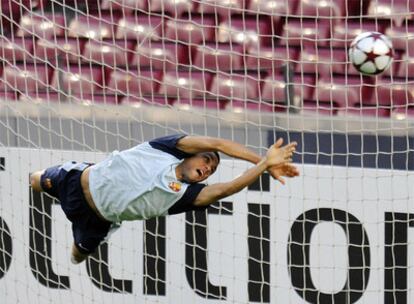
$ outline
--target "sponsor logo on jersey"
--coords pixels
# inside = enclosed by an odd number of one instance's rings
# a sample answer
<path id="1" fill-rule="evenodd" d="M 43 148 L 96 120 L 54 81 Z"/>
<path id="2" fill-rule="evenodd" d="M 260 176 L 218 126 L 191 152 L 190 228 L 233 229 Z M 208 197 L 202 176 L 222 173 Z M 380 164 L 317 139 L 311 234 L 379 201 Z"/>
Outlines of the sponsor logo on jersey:
<path id="1" fill-rule="evenodd" d="M 44 185 L 45 189 L 51 189 L 52 187 L 52 183 L 50 178 L 46 178 L 44 182 Z"/>
<path id="2" fill-rule="evenodd" d="M 170 182 L 168 186 L 169 186 L 169 188 L 175 192 L 179 192 L 181 189 L 181 184 L 177 182 Z"/>

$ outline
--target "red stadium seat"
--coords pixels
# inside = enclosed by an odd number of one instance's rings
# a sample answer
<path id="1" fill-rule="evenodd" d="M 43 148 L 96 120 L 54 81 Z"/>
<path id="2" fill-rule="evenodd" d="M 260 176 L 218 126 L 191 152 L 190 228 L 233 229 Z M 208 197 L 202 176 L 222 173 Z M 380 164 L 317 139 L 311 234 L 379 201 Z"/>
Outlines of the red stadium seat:
<path id="1" fill-rule="evenodd" d="M 197 46 L 194 59 L 192 62 L 194 65 L 202 69 L 207 69 L 210 71 L 231 71 L 240 69 L 243 67 L 242 46 L 238 45 L 234 45 L 213 43 L 208 43 Z"/>
<path id="2" fill-rule="evenodd" d="M 405 24 L 407 25 L 399 26 L 392 26 L 387 28 L 385 32 L 386 35 L 391 39 L 393 46 L 394 49 L 406 50 L 409 49 L 414 50 L 414 24 Z"/>
<path id="3" fill-rule="evenodd" d="M 296 72 L 306 73 L 310 73 L 322 75 L 330 75 L 333 73 L 345 74 L 348 65 L 346 57 L 346 53 L 344 49 L 323 48 L 311 47 L 309 46 L 304 48 L 300 53 L 300 58 L 298 63 L 296 66 Z"/>
<path id="4" fill-rule="evenodd" d="M 53 66 L 66 66 L 70 63 L 78 63 L 81 59 L 81 55 L 83 51 L 85 40 L 78 38 L 58 38 L 49 40 L 43 39 L 39 39 L 34 49 L 35 57 L 41 61 L 49 62 Z"/>
<path id="5" fill-rule="evenodd" d="M 271 36 L 271 23 L 269 19 L 265 17 L 249 16 L 246 15 L 242 17 L 237 17 L 233 16 L 231 20 L 220 23 L 218 30 L 218 35 L 217 40 L 222 43 L 239 44 L 244 46 L 246 51 L 249 48 L 254 47 L 258 48 L 262 45 L 270 44 Z"/>
<path id="6" fill-rule="evenodd" d="M 103 69 L 100 67 L 93 67 L 89 65 L 73 65 L 75 66 L 65 67 L 62 70 L 56 71 L 53 80 L 53 87 L 58 90 L 70 94 L 90 94 L 95 92 L 103 86 L 104 79 L 103 78 Z"/>
<path id="7" fill-rule="evenodd" d="M 166 73 L 165 72 L 159 92 L 160 94 L 164 94 L 171 97 L 178 96 L 181 98 L 192 98 L 200 96 L 204 96 L 209 89 L 211 80 L 211 74 L 204 72 L 196 72 L 188 71 L 188 72 L 171 71 Z"/>
<path id="8" fill-rule="evenodd" d="M 91 61 L 94 63 L 100 63 L 108 65 L 112 68 L 123 66 L 127 65 L 130 61 L 133 55 L 133 50 L 134 44 L 132 41 L 122 40 L 111 40 L 107 41 L 97 41 L 91 40 L 86 43 L 84 48 L 83 55 L 85 60 Z"/>
<path id="9" fill-rule="evenodd" d="M 290 19 L 283 24 L 283 32 L 280 39 L 280 44 L 284 45 L 293 46 L 313 46 L 313 48 L 316 44 L 319 46 L 323 46 L 328 44 L 328 39 L 330 35 L 330 23 L 325 19 Z"/>
<path id="10" fill-rule="evenodd" d="M 139 96 L 153 94 L 157 92 L 160 83 L 161 77 L 161 71 L 149 70 L 140 70 L 139 68 L 135 69 L 131 67 L 128 71 L 116 70 L 111 74 L 111 78 L 108 85 L 107 90 L 112 93 L 119 93 L 127 95 L 131 94 L 135 96 Z"/>
<path id="11" fill-rule="evenodd" d="M 367 13 L 368 17 L 375 18 L 390 19 L 394 21 L 397 25 L 401 25 L 405 19 L 412 19 L 412 15 L 414 10 L 414 4 L 409 4 L 413 1 L 407 0 L 376 0 L 370 2 Z"/>
<path id="12" fill-rule="evenodd" d="M 17 91 L 21 93 L 31 92 L 45 89 L 48 87 L 50 78 L 50 70 L 43 64 L 21 64 L 17 65 L 9 65 L 4 68 L 3 75 L 1 79 L 0 86 L 0 90 L 5 90 L 5 88 L 10 88 Z"/>
<path id="13" fill-rule="evenodd" d="M 164 21 L 161 17 L 157 16 L 141 14 L 138 14 L 134 16 L 127 16 L 119 20 L 117 28 L 116 37 L 118 39 L 134 39 L 141 43 L 148 40 L 159 40 L 163 35 L 164 31 Z"/>
<path id="14" fill-rule="evenodd" d="M 114 12 L 100 12 L 99 14 L 93 15 L 86 15 L 76 14 L 72 20 L 69 25 L 68 35 L 71 37 L 83 37 L 92 39 L 97 40 L 107 38 L 111 38 L 115 36 L 115 26 L 118 22 L 120 16 Z"/>
<path id="15" fill-rule="evenodd" d="M 43 103 L 41 104 L 55 103 L 66 102 L 67 100 L 67 96 L 60 94 L 57 92 L 52 91 L 48 90 L 49 91 L 40 91 L 28 92 L 24 94 L 21 95 L 19 100 L 24 102 L 33 103 Z"/>
<path id="16" fill-rule="evenodd" d="M 226 19 L 230 19 L 230 16 L 235 17 L 231 15 L 240 14 L 244 11 L 247 1 L 241 0 L 231 0 L 227 1 L 215 0 L 204 0 L 199 2 L 198 12 L 202 14 L 214 14 L 221 18 L 222 20 Z"/>
<path id="17" fill-rule="evenodd" d="M 141 97 L 141 96 L 126 95 L 126 96 L 122 98 L 119 102 L 123 104 L 123 105 L 127 105 L 135 108 L 139 108 L 142 106 L 160 106 L 164 107 L 169 106 L 174 102 L 174 100 L 165 96 L 153 96 L 155 95 L 145 96 Z"/>
<path id="18" fill-rule="evenodd" d="M 276 75 L 272 75 L 267 77 L 264 81 L 261 97 L 265 100 L 269 100 L 275 102 L 286 102 L 288 92 L 286 92 L 286 82 L 282 74 L 278 74 Z M 308 75 L 303 76 L 299 75 L 296 75 L 293 80 L 294 99 L 299 100 L 307 100 L 312 99 L 312 95 L 314 90 L 315 84 L 315 77 Z"/>
<path id="19" fill-rule="evenodd" d="M 189 57 L 189 52 L 188 48 L 181 44 L 174 43 L 158 42 L 147 42 L 149 43 L 137 44 L 131 64 L 133 65 L 137 65 L 142 67 L 146 66 L 155 69 L 159 69 L 163 70 L 170 69 L 175 67 L 179 64 L 186 64 Z"/>
<path id="20" fill-rule="evenodd" d="M 348 21 L 343 22 L 339 22 L 334 25 L 332 32 L 332 38 L 331 45 L 337 47 L 341 47 L 347 49 L 355 37 L 360 34 L 364 32 L 374 31 L 384 33 L 386 28 L 386 23 L 379 21 L 372 21 L 364 19 L 363 21 L 351 19 L 346 20 Z"/>
<path id="21" fill-rule="evenodd" d="M 257 75 L 253 75 L 235 74 L 227 75 L 217 74 L 214 78 L 212 83 L 211 90 L 211 94 L 221 97 L 233 99 L 233 98 L 245 100 L 248 99 L 254 100 L 258 100 L 259 98 L 258 94 L 260 90 L 260 82 L 257 78 Z"/>
<path id="22" fill-rule="evenodd" d="M 402 77 L 413 77 L 414 73 L 414 52 L 412 55 L 408 53 L 407 53 L 402 56 L 397 74 L 397 76 Z M 414 51 L 414 47 L 412 50 Z"/>
<path id="23" fill-rule="evenodd" d="M 256 13 L 269 15 L 272 16 L 289 15 L 293 14 L 296 10 L 298 2 L 298 0 L 250 0 L 249 10 L 250 10 Z"/>
<path id="24" fill-rule="evenodd" d="M 207 15 L 208 16 L 203 16 L 192 14 L 185 17 L 178 19 L 170 19 L 166 24 L 166 38 L 173 40 L 177 40 L 194 45 L 201 43 L 205 43 L 207 41 L 214 40 L 215 34 L 215 22 L 214 17 Z"/>
<path id="25" fill-rule="evenodd" d="M 248 68 L 257 69 L 275 69 L 275 72 L 280 70 L 281 66 L 288 62 L 289 62 L 293 67 L 298 56 L 298 52 L 296 48 L 290 48 L 286 46 L 274 46 L 270 47 L 261 47 L 259 48 L 253 47 L 248 50 L 248 54 L 246 54 L 246 63 Z"/>
<path id="26" fill-rule="evenodd" d="M 227 104 L 225 108 L 227 110 L 231 111 L 235 113 L 242 113 L 254 111 L 262 113 L 269 112 L 269 113 L 278 112 L 282 112 L 286 111 L 286 107 L 283 105 L 264 102 L 251 102 L 239 100 L 230 100 Z"/>
<path id="27" fill-rule="evenodd" d="M 14 33 L 18 27 L 19 22 L 22 12 L 26 12 L 30 11 L 35 10 L 38 5 L 39 5 L 39 1 L 24 0 L 16 1 L 4 0 L 0 0 L 0 17 L 1 35 L 10 35 Z"/>
<path id="28" fill-rule="evenodd" d="M 414 118 L 414 107 L 401 107 L 394 109 L 391 113 L 391 117 L 398 120 L 410 119 L 413 120 Z"/>
<path id="29" fill-rule="evenodd" d="M 390 117 L 390 111 L 389 109 L 374 107 L 348 107 L 350 108 L 339 109 L 337 113 L 338 116 L 343 116 L 347 117 L 352 116 L 361 116 L 376 117 L 380 118 L 381 117 L 386 118 Z"/>
<path id="30" fill-rule="evenodd" d="M 210 110 L 223 110 L 227 102 L 228 101 L 217 99 L 196 98 L 192 99 L 184 98 L 179 98 L 181 99 L 177 99 L 174 103 L 174 107 L 178 108 L 181 110 L 194 110 L 194 107 L 197 108 L 205 109 Z"/>
<path id="31" fill-rule="evenodd" d="M 0 37 L 0 55 L 1 59 L 5 61 L 10 63 L 14 63 L 17 61 L 33 61 L 34 57 L 33 56 L 33 38 L 12 37 Z"/>
<path id="32" fill-rule="evenodd" d="M 303 104 L 301 110 L 302 113 L 310 113 L 318 115 L 327 115 L 331 116 L 337 114 L 337 108 L 334 102 L 320 102 L 307 100 L 303 102 Z"/>
<path id="33" fill-rule="evenodd" d="M 192 0 L 179 0 L 181 1 L 173 0 L 150 0 L 148 9 L 152 12 L 161 12 L 161 14 L 167 13 L 173 16 L 180 16 L 185 13 L 190 13 L 196 10 L 197 2 Z"/>
<path id="34" fill-rule="evenodd" d="M 44 13 L 40 15 L 36 12 L 37 13 L 25 14 L 20 20 L 19 28 L 17 32 L 17 36 L 32 37 L 48 39 L 54 37 L 61 36 L 65 31 L 65 16 L 61 14 L 55 13 Z"/>
<path id="35" fill-rule="evenodd" d="M 344 11 L 345 4 L 345 0 L 326 1 L 314 0 L 300 0 L 297 8 L 296 15 L 300 16 L 309 17 L 317 17 L 321 16 L 326 17 L 334 17 L 342 15 Z"/>
<path id="36" fill-rule="evenodd" d="M 114 105 L 118 104 L 117 97 L 116 95 L 106 94 L 93 94 L 83 93 L 85 94 L 79 93 L 81 94 L 76 94 L 72 95 L 69 97 L 70 101 L 77 103 L 83 104 L 84 105 L 103 104 L 110 105 Z"/>
<path id="37" fill-rule="evenodd" d="M 400 79 L 396 77 L 390 78 L 386 78 L 384 77 L 377 81 L 375 85 L 374 92 L 371 99 L 367 102 L 364 102 L 364 105 L 381 106 L 389 106 L 393 107 L 400 106 L 404 106 L 410 104 L 414 104 L 414 82 L 409 82 L 404 78 Z"/>
<path id="38" fill-rule="evenodd" d="M 334 102 L 341 108 L 352 107 L 365 101 L 370 99 L 372 95 L 372 84 L 362 82 L 360 77 L 353 77 L 337 76 L 332 78 L 330 77 L 320 78 L 316 85 L 314 95 L 314 100 L 321 102 Z"/>
<path id="39" fill-rule="evenodd" d="M 102 9 L 116 11 L 121 11 L 127 14 L 129 14 L 134 11 L 139 10 L 147 11 L 147 1 L 127 0 L 103 0 L 100 7 Z"/>
<path id="40" fill-rule="evenodd" d="M 0 93 L 0 101 L 2 102 L 9 101 L 7 102 L 13 101 L 17 101 L 19 98 L 19 92 L 11 89 L 10 90 L 6 89 L 7 90 L 1 90 Z"/>

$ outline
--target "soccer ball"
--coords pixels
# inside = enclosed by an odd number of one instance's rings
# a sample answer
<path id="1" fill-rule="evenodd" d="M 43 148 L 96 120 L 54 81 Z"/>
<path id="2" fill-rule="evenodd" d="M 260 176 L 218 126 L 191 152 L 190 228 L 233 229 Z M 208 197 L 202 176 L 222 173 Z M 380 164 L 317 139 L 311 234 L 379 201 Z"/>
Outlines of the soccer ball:
<path id="1" fill-rule="evenodd" d="M 349 59 L 357 70 L 364 75 L 377 75 L 388 69 L 392 61 L 393 51 L 391 41 L 384 35 L 378 32 L 366 32 L 357 36 L 350 45 L 349 54 Z"/>

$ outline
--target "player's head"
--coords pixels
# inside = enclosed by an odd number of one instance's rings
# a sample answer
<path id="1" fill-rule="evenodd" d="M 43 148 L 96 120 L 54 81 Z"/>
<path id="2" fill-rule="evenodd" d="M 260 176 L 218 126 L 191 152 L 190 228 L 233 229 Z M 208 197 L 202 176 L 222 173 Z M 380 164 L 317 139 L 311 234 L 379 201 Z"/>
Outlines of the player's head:
<path id="1" fill-rule="evenodd" d="M 198 153 L 191 157 L 187 158 L 182 162 L 180 166 L 181 168 L 182 180 L 189 183 L 193 183 L 200 182 L 206 179 L 213 174 L 216 170 L 220 162 L 220 155 L 216 152 L 204 152 L 202 153 Z"/>

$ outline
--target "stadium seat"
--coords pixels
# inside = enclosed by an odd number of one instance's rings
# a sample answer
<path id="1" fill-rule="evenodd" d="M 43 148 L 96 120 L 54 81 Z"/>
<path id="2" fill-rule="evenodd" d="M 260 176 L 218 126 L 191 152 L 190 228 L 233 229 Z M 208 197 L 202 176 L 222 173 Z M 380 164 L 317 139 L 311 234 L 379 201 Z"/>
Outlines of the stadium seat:
<path id="1" fill-rule="evenodd" d="M 282 66 L 287 62 L 294 66 L 298 56 L 298 50 L 295 48 L 290 48 L 286 46 L 273 46 L 271 47 L 262 47 L 258 48 L 254 47 L 249 48 L 248 53 L 246 56 L 246 64 L 248 68 L 255 69 L 273 69 L 278 72 Z"/>
<path id="2" fill-rule="evenodd" d="M 0 0 L 0 17 L 1 35 L 10 35 L 16 32 L 16 28 L 18 28 L 19 20 L 21 16 L 22 12 L 26 12 L 34 10 L 38 7 L 39 1 L 24 0 L 16 1 L 4 0 Z"/>
<path id="3" fill-rule="evenodd" d="M 177 66 L 179 64 L 186 64 L 189 57 L 189 51 L 187 47 L 181 44 L 174 43 L 160 42 L 146 42 L 148 43 L 137 44 L 131 64 L 134 65 L 138 65 L 142 67 L 146 66 L 155 69 L 159 69 L 163 70 L 170 69 Z"/>
<path id="4" fill-rule="evenodd" d="M 66 102 L 68 97 L 63 94 L 60 94 L 51 90 L 46 90 L 48 91 L 40 91 L 28 92 L 20 95 L 20 101 L 31 103 L 41 103 L 45 104 L 50 103 L 55 103 Z"/>
<path id="5" fill-rule="evenodd" d="M 271 16 L 281 16 L 294 14 L 292 13 L 296 11 L 298 0 L 251 0 L 249 6 L 249 10 L 259 14 L 263 14 Z"/>
<path id="6" fill-rule="evenodd" d="M 0 55 L 1 59 L 7 62 L 11 63 L 15 63 L 18 61 L 34 61 L 33 52 L 33 38 L 12 37 L 6 37 L 2 36 L 4 37 L 0 37 Z"/>
<path id="7" fill-rule="evenodd" d="M 102 9 L 116 11 L 121 11 L 125 13 L 126 14 L 130 14 L 134 11 L 139 10 L 147 11 L 147 5 L 148 1 L 126 0 L 102 0 L 100 8 Z"/>
<path id="8" fill-rule="evenodd" d="M 200 109 L 213 110 L 223 110 L 227 102 L 226 100 L 215 99 L 197 98 L 192 99 L 184 98 L 179 98 L 181 99 L 177 99 L 174 103 L 174 107 L 178 108 L 181 110 L 192 110 L 194 106 L 195 107 Z"/>
<path id="9" fill-rule="evenodd" d="M 160 94 L 164 94 L 170 97 L 178 96 L 181 98 L 192 98 L 200 96 L 204 96 L 209 89 L 211 80 L 211 74 L 206 72 L 179 71 L 170 71 L 165 73 L 159 91 Z"/>
<path id="10" fill-rule="evenodd" d="M 83 51 L 85 40 L 80 38 L 62 38 L 50 39 L 39 39 L 36 44 L 34 50 L 35 57 L 41 61 L 49 62 L 54 67 L 60 66 L 64 67 L 71 63 L 78 63 L 81 59 L 81 55 Z"/>
<path id="11" fill-rule="evenodd" d="M 397 74 L 397 76 L 402 77 L 413 77 L 414 73 L 414 52 L 412 55 L 408 52 L 404 54 L 401 59 L 399 68 Z M 412 50 L 414 51 L 414 47 Z"/>
<path id="12" fill-rule="evenodd" d="M 372 95 L 372 84 L 362 82 L 360 77 L 335 76 L 337 77 L 322 77 L 317 81 L 314 94 L 314 100 L 321 102 L 334 102 L 341 108 L 353 107 L 365 100 L 369 100 Z"/>
<path id="13" fill-rule="evenodd" d="M 86 93 L 76 93 L 72 95 L 71 95 L 67 98 L 72 102 L 79 103 L 84 105 L 103 104 L 110 105 L 114 105 L 118 104 L 117 97 L 116 95 L 106 94 L 91 94 L 84 92 Z"/>
<path id="14" fill-rule="evenodd" d="M 217 41 L 224 43 L 229 43 L 232 45 L 239 44 L 245 46 L 245 51 L 252 47 L 258 48 L 262 45 L 268 45 L 271 39 L 271 22 L 267 17 L 263 16 L 260 19 L 256 16 L 249 16 L 245 15 L 242 17 L 233 16 L 231 20 L 220 23 L 218 30 L 218 34 Z"/>
<path id="15" fill-rule="evenodd" d="M 120 17 L 116 12 L 105 12 L 103 11 L 98 14 L 93 14 L 85 15 L 77 14 L 72 20 L 69 25 L 68 35 L 71 37 L 83 37 L 92 39 L 97 40 L 107 38 L 113 38 L 115 35 L 115 25 L 117 24 Z"/>
<path id="16" fill-rule="evenodd" d="M 394 21 L 396 25 L 401 25 L 405 19 L 412 19 L 412 15 L 414 10 L 414 4 L 410 6 L 411 0 L 372 0 L 368 8 L 367 17 L 372 18 L 390 19 Z"/>
<path id="17" fill-rule="evenodd" d="M 139 43 L 149 40 L 159 40 L 164 32 L 164 19 L 158 16 L 148 15 L 142 14 L 138 14 L 134 16 L 126 16 L 119 20 L 117 26 L 116 39 L 135 39 Z"/>
<path id="18" fill-rule="evenodd" d="M 315 101 L 307 100 L 303 102 L 302 107 L 300 111 L 303 113 L 313 114 L 320 115 L 327 115 L 332 116 L 337 114 L 338 109 L 335 103 L 336 102 L 321 102 Z"/>
<path id="19" fill-rule="evenodd" d="M 0 90 L 10 89 L 15 90 L 21 93 L 32 92 L 46 89 L 49 84 L 51 70 L 47 68 L 45 64 L 19 64 L 17 65 L 8 65 L 4 68 L 2 77 L 0 81 Z"/>
<path id="20" fill-rule="evenodd" d="M 345 108 L 337 110 L 337 115 L 339 116 L 343 116 L 347 117 L 352 116 L 356 116 L 379 117 L 386 118 L 390 117 L 390 110 L 385 108 L 373 107 L 348 107 L 350 108 Z"/>
<path id="21" fill-rule="evenodd" d="M 251 112 L 253 111 L 263 113 L 267 112 L 271 113 L 276 112 L 283 112 L 287 109 L 284 105 L 265 102 L 250 102 L 239 100 L 230 100 L 226 105 L 225 110 L 231 111 L 238 114 L 247 112 Z"/>
<path id="22" fill-rule="evenodd" d="M 161 79 L 161 71 L 149 70 L 142 70 L 138 67 L 130 67 L 128 71 L 119 70 L 117 69 L 112 72 L 107 89 L 107 90 L 113 94 L 115 93 L 119 94 L 119 93 L 127 95 L 131 94 L 135 96 L 140 96 L 148 94 L 154 94 L 157 92 Z"/>
<path id="23" fill-rule="evenodd" d="M 376 20 L 374 21 L 370 20 L 366 20 L 361 21 L 360 19 L 349 19 L 344 22 L 339 22 L 334 25 L 332 31 L 332 38 L 331 42 L 332 46 L 337 47 L 348 49 L 349 46 L 355 37 L 360 34 L 364 32 L 375 31 L 379 32 L 384 33 L 386 28 L 386 24 L 380 20 Z"/>
<path id="24" fill-rule="evenodd" d="M 383 77 L 376 82 L 373 94 L 371 99 L 366 102 L 362 102 L 366 105 L 379 106 L 390 106 L 392 107 L 410 105 L 414 105 L 414 83 L 407 82 L 406 78 L 402 78 L 392 77 L 394 78 Z"/>
<path id="25" fill-rule="evenodd" d="M 320 17 L 318 16 L 327 17 L 332 17 L 334 18 L 343 14 L 345 5 L 345 0 L 326 1 L 314 0 L 299 0 L 297 8 L 296 15 L 300 16 L 309 17 Z"/>
<path id="26" fill-rule="evenodd" d="M 194 59 L 192 60 L 192 64 L 202 69 L 207 69 L 214 72 L 221 71 L 231 71 L 241 69 L 243 66 L 243 57 L 242 53 L 243 51 L 242 46 L 238 45 L 234 45 L 214 43 L 209 43 L 205 44 L 198 45 L 195 51 Z"/>
<path id="27" fill-rule="evenodd" d="M 410 119 L 413 120 L 414 118 L 414 107 L 398 107 L 391 112 L 391 117 L 398 120 Z"/>
<path id="28" fill-rule="evenodd" d="M 141 97 L 141 96 L 126 95 L 125 97 L 121 97 L 118 101 L 119 103 L 133 107 L 138 108 L 144 105 L 145 106 L 160 106 L 164 107 L 172 105 L 174 101 L 174 99 L 169 98 L 166 96 L 153 96 L 155 95 L 145 96 Z"/>
<path id="29" fill-rule="evenodd" d="M 65 16 L 61 14 L 53 13 L 46 13 L 40 14 L 40 16 L 38 12 L 34 13 L 28 13 L 21 17 L 18 31 L 17 32 L 17 36 L 31 37 L 48 39 L 59 36 L 63 35 L 65 31 Z"/>
<path id="30" fill-rule="evenodd" d="M 300 58 L 296 67 L 296 72 L 303 73 L 310 73 L 322 75 L 330 75 L 333 73 L 345 74 L 348 64 L 346 58 L 346 54 L 345 50 L 341 49 L 327 48 L 318 48 L 309 46 L 304 48 L 300 53 Z"/>
<path id="31" fill-rule="evenodd" d="M 217 74 L 214 78 L 212 82 L 211 90 L 211 94 L 221 97 L 233 99 L 233 98 L 245 100 L 247 99 L 254 100 L 259 100 L 258 92 L 260 91 L 260 82 L 257 78 L 257 75 L 234 74 L 228 75 Z"/>
<path id="32" fill-rule="evenodd" d="M 52 84 L 54 88 L 60 91 L 64 92 L 68 94 L 90 94 L 95 92 L 102 88 L 104 82 L 103 75 L 103 68 L 99 67 L 93 67 L 89 65 L 75 65 L 61 69 L 55 71 Z"/>
<path id="33" fill-rule="evenodd" d="M 83 53 L 84 60 L 92 61 L 93 63 L 104 64 L 109 66 L 113 68 L 121 66 L 124 66 L 129 63 L 133 55 L 133 49 L 134 45 L 133 41 L 123 40 L 114 40 L 110 40 L 96 41 L 92 40 L 88 41 L 85 45 Z"/>
<path id="34" fill-rule="evenodd" d="M 283 23 L 283 27 L 282 34 L 280 38 L 280 44 L 284 45 L 293 46 L 313 46 L 313 48 L 316 44 L 319 46 L 323 46 L 329 43 L 328 39 L 330 35 L 330 23 L 325 19 L 310 19 L 297 18 L 293 19 L 289 19 Z"/>
<path id="35" fill-rule="evenodd" d="M 405 24 L 407 25 L 399 26 L 392 26 L 388 27 L 385 31 L 385 34 L 391 39 L 393 46 L 394 49 L 405 50 L 409 49 L 414 50 L 414 24 Z"/>
<path id="36" fill-rule="evenodd" d="M 149 6 L 148 7 L 149 11 L 154 12 L 158 12 L 162 14 L 166 13 L 172 16 L 179 17 L 185 13 L 191 13 L 196 11 L 197 1 L 189 0 L 179 0 L 181 1 L 173 0 L 152 0 L 148 2 Z"/>
<path id="37" fill-rule="evenodd" d="M 280 74 L 271 75 L 265 78 L 261 95 L 263 100 L 270 100 L 274 102 L 284 102 L 287 100 L 286 83 L 284 76 Z M 292 82 L 294 93 L 294 98 L 299 101 L 312 99 L 312 95 L 314 90 L 315 84 L 315 77 L 310 75 L 295 75 Z"/>
<path id="38" fill-rule="evenodd" d="M 0 102 L 11 101 L 15 101 L 19 100 L 19 92 L 11 89 L 8 89 L 4 90 L 4 89 L 0 91 Z"/>
<path id="39" fill-rule="evenodd" d="M 243 0 L 228 0 L 224 1 L 218 0 L 204 0 L 199 2 L 198 12 L 202 14 L 213 14 L 219 17 L 222 21 L 231 18 L 232 19 L 237 14 L 243 14 L 247 1 Z"/>
<path id="40" fill-rule="evenodd" d="M 214 40 L 215 36 L 215 21 L 213 16 L 209 15 L 203 16 L 195 14 L 190 14 L 192 15 L 185 16 L 179 19 L 171 19 L 167 21 L 166 26 L 166 38 L 173 40 L 178 40 L 182 42 L 191 44 L 192 45 L 196 45 L 200 43 L 204 44 L 206 41 Z"/>

